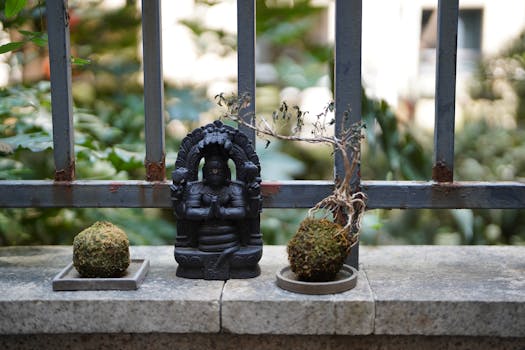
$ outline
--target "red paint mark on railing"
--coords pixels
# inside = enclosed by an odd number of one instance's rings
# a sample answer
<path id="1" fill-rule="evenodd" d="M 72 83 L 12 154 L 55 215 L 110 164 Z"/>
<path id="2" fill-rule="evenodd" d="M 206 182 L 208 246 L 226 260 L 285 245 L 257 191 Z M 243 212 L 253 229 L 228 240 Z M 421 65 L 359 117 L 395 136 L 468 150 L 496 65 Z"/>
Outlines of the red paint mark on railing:
<path id="1" fill-rule="evenodd" d="M 118 191 L 122 185 L 123 184 L 117 183 L 111 183 L 109 189 L 109 190 L 111 193 L 115 193 L 118 192 Z"/>
<path id="2" fill-rule="evenodd" d="M 263 182 L 261 186 L 261 193 L 263 197 L 268 197 L 276 194 L 280 192 L 281 187 L 281 183 L 279 182 Z"/>

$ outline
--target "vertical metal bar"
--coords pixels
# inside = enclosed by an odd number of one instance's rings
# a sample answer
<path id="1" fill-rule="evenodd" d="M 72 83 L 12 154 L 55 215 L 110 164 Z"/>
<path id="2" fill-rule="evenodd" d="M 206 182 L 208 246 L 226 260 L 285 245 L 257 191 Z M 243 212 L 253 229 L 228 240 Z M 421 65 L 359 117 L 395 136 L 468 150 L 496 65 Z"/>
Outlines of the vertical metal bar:
<path id="1" fill-rule="evenodd" d="M 74 181 L 75 173 L 74 138 L 72 88 L 69 25 L 69 18 L 67 4 L 67 0 L 47 0 L 46 4 L 49 53 L 51 78 L 51 94 L 55 172 L 55 181 Z"/>
<path id="2" fill-rule="evenodd" d="M 439 182 L 453 182 L 454 152 L 455 102 L 456 82 L 456 66 L 457 44 L 458 18 L 458 0 L 439 0 L 438 5 L 438 40 L 436 54 L 437 63 L 436 68 L 435 124 L 434 139 L 433 180 Z"/>
<path id="3" fill-rule="evenodd" d="M 249 94 L 251 98 L 251 102 L 249 106 L 241 110 L 240 113 L 244 120 L 250 122 L 255 114 L 255 42 L 256 38 L 255 31 L 255 0 L 237 0 L 237 33 L 238 55 L 238 94 L 240 95 L 245 93 Z M 242 125 L 238 128 L 247 135 L 255 148 L 255 131 Z"/>
<path id="4" fill-rule="evenodd" d="M 354 123 L 361 121 L 361 48 L 362 26 L 362 0 L 336 0 L 335 43 L 335 114 L 336 118 L 335 129 L 336 135 Z M 335 173 L 336 179 L 344 179 L 344 169 L 342 155 L 336 151 L 335 160 Z M 346 262 L 358 269 L 359 257 L 359 243 L 357 243 Z M 351 180 L 353 188 L 359 188 L 360 178 L 358 169 Z M 345 110 L 349 112 L 348 116 L 345 115 Z M 350 150 L 348 155 L 351 157 Z"/>
<path id="5" fill-rule="evenodd" d="M 160 0 L 142 0 L 142 31 L 143 53 L 144 79 L 145 134 L 146 150 L 145 167 L 146 165 L 146 179 L 149 181 L 163 181 L 165 178 L 165 143 L 164 120 L 164 95 L 162 61 L 161 7 Z"/>

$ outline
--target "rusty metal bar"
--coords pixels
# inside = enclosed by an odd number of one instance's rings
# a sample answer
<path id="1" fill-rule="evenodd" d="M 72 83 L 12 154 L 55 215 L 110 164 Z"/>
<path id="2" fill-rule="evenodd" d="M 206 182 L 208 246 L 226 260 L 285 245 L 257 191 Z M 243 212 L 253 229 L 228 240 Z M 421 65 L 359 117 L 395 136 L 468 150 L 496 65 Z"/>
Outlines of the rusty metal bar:
<path id="1" fill-rule="evenodd" d="M 243 116 L 245 121 L 250 121 L 255 114 L 255 42 L 256 38 L 255 31 L 255 0 L 237 0 L 237 29 L 238 63 L 238 95 L 246 93 L 250 95 L 251 99 L 250 105 L 240 111 L 240 115 Z M 255 131 L 242 125 L 238 128 L 247 135 L 255 148 Z"/>
<path id="2" fill-rule="evenodd" d="M 335 63 L 335 115 L 336 119 L 335 128 L 336 135 L 341 133 L 344 128 L 348 128 L 352 124 L 361 121 L 361 60 L 362 14 L 362 0 L 336 0 Z M 340 153 L 336 153 L 335 166 L 335 173 L 337 178 L 344 179 L 344 170 L 343 161 Z M 352 180 L 354 187 L 358 188 L 359 180 L 359 168 Z M 347 116 L 345 112 L 350 112 Z"/>
<path id="3" fill-rule="evenodd" d="M 438 40 L 436 54 L 437 65 L 436 66 L 435 122 L 434 139 L 434 156 L 432 177 L 434 181 L 441 182 L 453 182 L 454 156 L 455 101 L 456 83 L 456 64 L 457 42 L 458 20 L 458 0 L 440 0 L 438 3 Z"/>
<path id="4" fill-rule="evenodd" d="M 68 12 L 67 1 L 61 0 L 47 0 L 46 4 L 48 40 L 51 78 L 51 96 L 53 131 L 53 142 L 55 169 L 55 181 L 70 181 L 75 179 L 75 165 L 74 140 L 72 86 L 71 71 L 70 37 L 69 30 L 69 16 Z"/>
<path id="5" fill-rule="evenodd" d="M 362 29 L 362 0 L 336 0 L 335 19 L 335 84 L 334 88 L 335 100 L 335 134 L 339 135 L 353 124 L 361 121 L 361 51 Z M 342 155 L 340 152 L 335 152 L 335 177 L 340 180 L 344 179 L 345 173 Z M 359 265 L 359 242 L 356 243 L 347 262 L 356 269 Z M 350 181 L 353 188 L 358 189 L 360 185 L 360 170 L 358 166 Z M 348 156 L 352 158 L 352 151 L 348 149 Z"/>
<path id="6" fill-rule="evenodd" d="M 142 0 L 142 26 L 143 48 L 144 84 L 145 129 L 146 151 L 145 163 L 146 169 L 146 179 L 149 181 L 163 181 L 165 178 L 165 138 L 164 115 L 164 94 L 162 60 L 162 38 L 161 7 L 160 0 Z"/>
<path id="7" fill-rule="evenodd" d="M 169 182 L 128 181 L 86 181 L 56 182 L 44 180 L 19 180 L 15 181 L 0 181 L 0 207 L 138 207 L 171 208 Z M 482 208 L 517 209 L 525 207 L 525 183 L 513 182 L 460 182 L 439 184 L 432 181 L 425 182 L 403 181 L 361 181 L 362 190 L 368 195 L 368 209 L 382 208 L 386 209 L 395 208 L 408 209 L 431 208 L 437 209 Z M 264 208 L 309 208 L 332 192 L 333 182 L 327 181 L 281 181 L 277 182 L 262 182 L 263 204 Z"/>

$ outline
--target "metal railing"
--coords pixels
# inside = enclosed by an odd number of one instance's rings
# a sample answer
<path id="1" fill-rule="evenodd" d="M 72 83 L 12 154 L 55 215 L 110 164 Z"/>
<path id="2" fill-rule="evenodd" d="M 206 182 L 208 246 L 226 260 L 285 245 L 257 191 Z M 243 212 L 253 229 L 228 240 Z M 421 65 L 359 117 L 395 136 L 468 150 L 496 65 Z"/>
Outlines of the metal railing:
<path id="1" fill-rule="evenodd" d="M 164 144 L 161 15 L 160 0 L 142 0 L 142 18 L 144 65 L 145 128 L 146 152 L 145 161 L 147 181 L 84 181 L 75 179 L 69 29 L 66 0 L 47 0 L 48 31 L 51 75 L 53 132 L 55 168 L 55 180 L 0 181 L 0 207 L 140 207 L 171 208 L 169 182 L 165 181 L 165 151 Z M 369 197 L 367 208 L 525 208 L 525 184 L 518 182 L 455 182 L 453 178 L 456 68 L 456 42 L 458 23 L 458 0 L 439 0 L 438 5 L 438 24 L 433 175 L 428 181 L 362 181 L 358 178 L 353 179 Z M 362 0 L 336 0 L 335 79 L 335 98 L 336 126 L 341 125 L 343 110 L 351 109 L 350 123 L 361 120 L 361 50 Z M 289 181 L 267 182 L 263 181 L 262 188 L 264 208 L 309 208 L 330 193 L 334 183 L 329 181 Z M 255 0 L 238 0 L 238 91 L 255 96 Z M 335 157 L 335 175 L 340 177 L 343 172 L 342 158 Z M 256 134 L 249 130 L 244 130 L 253 142 Z M 247 112 L 255 111 L 255 99 Z"/>

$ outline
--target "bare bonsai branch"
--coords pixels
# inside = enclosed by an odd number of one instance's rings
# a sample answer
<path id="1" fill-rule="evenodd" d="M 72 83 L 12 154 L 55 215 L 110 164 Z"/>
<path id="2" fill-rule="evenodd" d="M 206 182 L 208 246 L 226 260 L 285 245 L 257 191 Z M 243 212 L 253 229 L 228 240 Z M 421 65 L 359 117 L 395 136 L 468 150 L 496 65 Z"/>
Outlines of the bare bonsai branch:
<path id="1" fill-rule="evenodd" d="M 308 216 L 311 217 L 321 210 L 327 213 L 331 213 L 335 221 L 343 225 L 345 235 L 353 243 L 358 238 L 361 219 L 366 207 L 366 195 L 357 188 L 352 188 L 351 180 L 359 166 L 360 152 L 360 143 L 363 138 L 362 131 L 364 124 L 356 123 L 348 127 L 344 127 L 350 111 L 344 111 L 343 126 L 339 135 L 328 135 L 327 125 L 335 125 L 335 119 L 327 120 L 328 114 L 335 110 L 335 104 L 331 101 L 320 114 L 316 115 L 316 119 L 312 124 L 312 130 L 310 136 L 301 135 L 304 125 L 304 117 L 309 112 L 303 112 L 297 105 L 290 108 L 286 102 L 282 103 L 278 110 L 273 112 L 271 122 L 262 116 L 248 115 L 238 115 L 240 111 L 250 104 L 251 98 L 247 93 L 239 95 L 232 95 L 226 98 L 223 93 L 215 96 L 218 105 L 227 108 L 221 118 L 229 120 L 255 131 L 258 136 L 267 140 L 267 146 L 269 142 L 268 137 L 286 141 L 300 141 L 315 144 L 324 144 L 332 146 L 336 150 L 341 152 L 345 176 L 343 180 L 336 183 L 332 194 L 324 198 L 308 211 Z M 286 125 L 290 127 L 291 135 L 279 133 L 279 128 Z"/>

